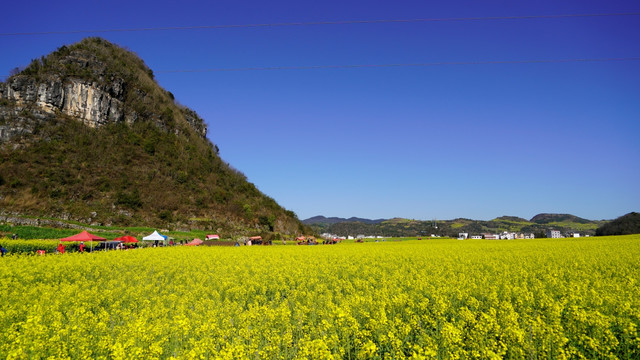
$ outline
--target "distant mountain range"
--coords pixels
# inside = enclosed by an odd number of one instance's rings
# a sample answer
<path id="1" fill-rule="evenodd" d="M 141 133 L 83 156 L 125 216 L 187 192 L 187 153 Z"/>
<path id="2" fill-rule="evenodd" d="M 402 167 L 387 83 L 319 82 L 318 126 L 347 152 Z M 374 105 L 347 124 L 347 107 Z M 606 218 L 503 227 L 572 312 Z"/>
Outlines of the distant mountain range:
<path id="1" fill-rule="evenodd" d="M 315 216 L 308 219 L 302 221 L 303 224 L 329 224 L 329 225 L 338 223 L 349 222 L 359 222 L 367 224 L 374 224 L 381 223 L 387 219 L 380 219 L 374 220 L 355 217 L 348 218 L 330 217 L 328 218 L 324 216 Z"/>
<path id="2" fill-rule="evenodd" d="M 541 213 L 528 220 L 520 217 L 510 216 L 504 216 L 488 221 L 459 218 L 451 220 L 427 221 L 405 219 L 401 218 L 371 220 L 356 217 L 346 218 L 317 216 L 301 221 L 319 233 L 327 232 L 341 236 L 373 235 L 386 236 L 425 236 L 432 235 L 455 236 L 464 232 L 471 234 L 498 233 L 505 231 L 523 233 L 534 233 L 538 237 L 544 236 L 546 230 L 552 229 L 564 232 L 576 232 L 586 235 L 595 235 L 597 229 L 609 221 L 603 220 L 588 220 L 569 214 L 559 214 Z"/>

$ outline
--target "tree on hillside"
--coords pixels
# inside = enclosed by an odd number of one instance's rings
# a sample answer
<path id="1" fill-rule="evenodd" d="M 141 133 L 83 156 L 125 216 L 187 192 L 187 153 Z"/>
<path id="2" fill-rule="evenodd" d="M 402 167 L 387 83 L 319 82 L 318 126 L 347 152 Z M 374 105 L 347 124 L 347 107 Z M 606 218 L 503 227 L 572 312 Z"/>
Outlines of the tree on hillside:
<path id="1" fill-rule="evenodd" d="M 596 236 L 620 235 L 635 234 L 640 234 L 640 213 L 632 212 L 612 221 L 600 227 L 596 231 Z"/>

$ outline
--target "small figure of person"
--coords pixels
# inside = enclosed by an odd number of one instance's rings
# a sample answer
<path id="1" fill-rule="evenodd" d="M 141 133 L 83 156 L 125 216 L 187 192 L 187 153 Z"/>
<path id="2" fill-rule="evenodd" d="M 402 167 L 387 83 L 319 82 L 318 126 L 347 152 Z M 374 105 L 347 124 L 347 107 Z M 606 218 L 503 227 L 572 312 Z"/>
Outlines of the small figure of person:
<path id="1" fill-rule="evenodd" d="M 82 254 L 84 252 L 85 246 L 83 241 L 81 241 L 79 246 L 79 250 Z"/>
<path id="2" fill-rule="evenodd" d="M 15 240 L 18 238 L 18 235 L 14 233 L 12 236 L 12 239 Z"/>
<path id="3" fill-rule="evenodd" d="M 64 254 L 65 252 L 65 245 L 64 245 L 60 242 L 56 249 L 59 254 Z"/>
<path id="4" fill-rule="evenodd" d="M 7 252 L 7 249 L 0 245 L 0 252 L 2 257 L 4 257 Z"/>

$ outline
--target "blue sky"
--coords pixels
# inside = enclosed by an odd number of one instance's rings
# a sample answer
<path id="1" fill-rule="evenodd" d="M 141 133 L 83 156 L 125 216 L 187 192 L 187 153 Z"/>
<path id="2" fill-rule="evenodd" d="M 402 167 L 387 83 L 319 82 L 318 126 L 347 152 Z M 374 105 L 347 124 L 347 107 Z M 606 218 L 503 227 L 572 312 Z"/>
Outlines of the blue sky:
<path id="1" fill-rule="evenodd" d="M 640 61 L 566 62 L 420 66 L 176 73 L 164 71 L 200 69 L 349 65 L 479 62 L 640 57 L 640 15 L 613 16 L 249 27 L 190 30 L 58 34 L 19 36 L 0 35 L 0 76 L 64 45 L 98 35 L 136 52 L 155 72 L 159 83 L 208 122 L 210 140 L 219 146 L 222 158 L 247 176 L 257 187 L 303 219 L 316 215 L 375 218 L 451 219 L 458 217 L 488 220 L 505 214 L 529 218 L 541 212 L 568 213 L 591 219 L 612 219 L 640 208 Z M 433 19 L 582 14 L 640 13 L 640 2 L 634 1 L 277 1 L 121 1 L 11 2 L 4 5 L 0 34 L 8 33 L 334 21 L 429 18 Z"/>

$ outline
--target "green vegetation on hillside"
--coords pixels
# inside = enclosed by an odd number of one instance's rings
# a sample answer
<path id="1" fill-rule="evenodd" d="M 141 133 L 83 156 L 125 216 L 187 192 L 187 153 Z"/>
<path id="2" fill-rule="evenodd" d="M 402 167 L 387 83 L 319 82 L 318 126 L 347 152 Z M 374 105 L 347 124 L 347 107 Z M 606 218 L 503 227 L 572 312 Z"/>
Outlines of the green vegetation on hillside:
<path id="1" fill-rule="evenodd" d="M 77 234 L 80 230 L 70 229 L 64 229 L 33 226 L 14 226 L 5 224 L 0 226 L 0 239 L 4 236 L 9 238 L 15 233 L 19 239 L 59 239 Z"/>
<path id="2" fill-rule="evenodd" d="M 57 214 L 70 213 L 93 222 L 129 225 L 144 223 L 162 225 L 170 223 L 187 223 L 191 217 L 204 217 L 214 227 L 226 227 L 229 220 L 240 222 L 258 222 L 261 216 L 268 216 L 283 212 L 274 200 L 263 195 L 240 173 L 232 169 L 218 157 L 208 143 L 194 136 L 187 136 L 164 132 L 149 123 L 137 122 L 130 126 L 123 123 L 111 124 L 92 129 L 72 119 L 61 118 L 54 122 L 43 124 L 37 136 L 46 139 L 21 148 L 1 150 L 4 160 L 0 165 L 0 172 L 10 181 L 2 186 L 4 197 L 0 202 L 6 210 L 25 210 L 29 213 Z M 216 220 L 217 211 L 232 217 Z"/>
<path id="3" fill-rule="evenodd" d="M 640 213 L 635 212 L 631 212 L 612 221 L 608 223 L 603 225 L 596 230 L 596 234 L 599 236 L 617 235 L 640 234 Z"/>
<path id="4" fill-rule="evenodd" d="M 309 231 L 298 220 L 295 214 L 282 208 L 271 198 L 263 194 L 240 172 L 234 169 L 218 156 L 218 149 L 204 137 L 206 126 L 195 112 L 176 103 L 172 94 L 159 87 L 153 79 L 153 73 L 135 54 L 99 38 L 88 38 L 79 43 L 62 47 L 50 55 L 33 61 L 24 71 L 11 77 L 8 82 L 20 77 L 30 84 L 63 79 L 77 78 L 91 83 L 124 102 L 125 121 L 111 122 L 92 129 L 73 117 L 57 112 L 42 120 L 36 104 L 18 104 L 5 100 L 5 109 L 19 109 L 19 116 L 31 119 L 36 125 L 32 132 L 12 139 L 0 147 L 0 208 L 6 214 L 24 215 L 77 221 L 84 224 L 130 226 L 159 226 L 180 230 L 202 229 L 238 234 L 261 232 L 303 233 Z M 15 118 L 5 118 L 1 121 L 11 123 Z"/>
<path id="5" fill-rule="evenodd" d="M 559 223 L 579 223 L 586 224 L 592 221 L 585 219 L 569 214 L 553 214 L 543 213 L 535 216 L 529 221 L 540 224 Z"/>
<path id="6" fill-rule="evenodd" d="M 402 219 L 393 219 L 375 223 L 354 222 L 348 221 L 329 224 L 309 224 L 315 231 L 320 233 L 327 232 L 342 236 L 370 235 L 391 236 L 427 236 L 431 234 L 455 237 L 460 233 L 468 233 L 474 235 L 480 235 L 486 233 L 514 232 L 519 233 L 533 233 L 537 237 L 544 237 L 547 229 L 559 230 L 564 233 L 578 232 L 584 235 L 595 235 L 596 228 L 602 225 L 605 221 L 592 221 L 565 214 L 543 214 L 537 219 L 545 219 L 539 223 L 516 217 L 504 216 L 488 221 L 476 220 L 459 218 L 452 220 L 430 221 L 425 221 Z"/>

